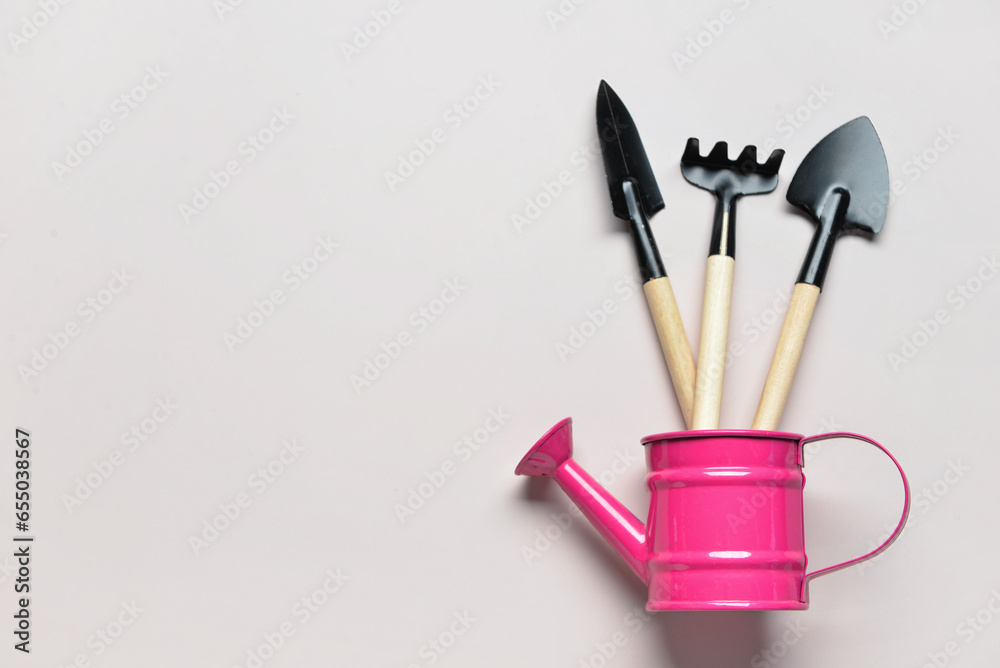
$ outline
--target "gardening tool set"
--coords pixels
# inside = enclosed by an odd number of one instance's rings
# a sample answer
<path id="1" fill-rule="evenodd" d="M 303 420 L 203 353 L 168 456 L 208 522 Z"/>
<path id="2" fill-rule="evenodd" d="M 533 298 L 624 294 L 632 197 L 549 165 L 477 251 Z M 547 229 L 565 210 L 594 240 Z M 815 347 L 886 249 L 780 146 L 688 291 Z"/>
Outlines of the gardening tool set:
<path id="1" fill-rule="evenodd" d="M 572 459 L 572 420 L 564 419 L 547 432 L 518 464 L 516 474 L 553 478 L 648 588 L 647 610 L 768 609 L 807 609 L 809 580 L 876 556 L 892 544 L 907 521 L 910 499 L 908 482 L 898 462 L 882 445 L 864 436 L 843 432 L 810 436 L 777 431 L 837 238 L 847 232 L 875 236 L 884 222 L 889 191 L 887 162 L 878 136 L 868 117 L 855 118 L 827 135 L 804 157 L 788 187 L 786 199 L 816 222 L 816 230 L 796 282 L 751 429 L 719 429 L 736 246 L 736 202 L 742 196 L 769 193 L 776 188 L 784 151 L 776 150 L 759 163 L 756 146 L 747 146 L 732 160 L 726 142 L 719 142 L 703 157 L 698 139 L 689 139 L 679 162 L 686 181 L 715 195 L 716 207 L 710 238 L 697 365 L 648 220 L 666 206 L 633 119 L 616 93 L 603 80 L 597 93 L 597 122 L 613 215 L 629 223 L 647 301 L 687 431 L 657 434 L 641 439 L 646 448 L 650 502 L 647 523 L 641 522 Z M 895 530 L 880 546 L 859 558 L 807 573 L 803 519 L 803 448 L 806 443 L 833 438 L 859 439 L 883 451 L 895 465 L 903 483 L 903 511 Z"/>

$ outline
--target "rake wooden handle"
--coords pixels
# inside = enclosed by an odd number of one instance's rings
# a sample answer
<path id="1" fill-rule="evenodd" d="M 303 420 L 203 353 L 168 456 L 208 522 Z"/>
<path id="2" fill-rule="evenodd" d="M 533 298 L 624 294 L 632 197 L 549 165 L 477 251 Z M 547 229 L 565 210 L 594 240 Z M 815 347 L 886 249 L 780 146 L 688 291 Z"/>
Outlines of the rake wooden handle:
<path id="1" fill-rule="evenodd" d="M 669 278 L 664 276 L 647 281 L 643 287 L 649 309 L 652 316 L 685 424 L 690 430 L 692 423 L 695 380 L 695 362 L 674 296 Z"/>
<path id="2" fill-rule="evenodd" d="M 820 287 L 806 283 L 796 283 L 782 329 L 752 426 L 753 430 L 777 430 L 797 368 L 816 303 L 820 292 Z"/>
<path id="3" fill-rule="evenodd" d="M 694 398 L 692 429 L 698 430 L 715 429 L 719 428 L 724 373 L 734 270 L 734 258 L 720 254 L 709 256 L 707 266 L 698 362 Z"/>

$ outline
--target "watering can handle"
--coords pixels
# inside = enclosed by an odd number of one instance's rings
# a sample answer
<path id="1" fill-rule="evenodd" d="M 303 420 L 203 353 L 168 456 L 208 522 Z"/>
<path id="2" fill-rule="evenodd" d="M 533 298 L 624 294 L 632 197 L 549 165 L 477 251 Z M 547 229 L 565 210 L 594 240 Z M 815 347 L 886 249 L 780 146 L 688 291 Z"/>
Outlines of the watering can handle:
<path id="1" fill-rule="evenodd" d="M 906 523 L 910 507 L 910 491 L 908 481 L 902 467 L 896 459 L 885 447 L 873 440 L 862 435 L 846 432 L 832 432 L 804 438 L 800 443 L 799 456 L 802 457 L 803 447 L 808 443 L 835 438 L 848 438 L 866 442 L 876 447 L 889 457 L 899 472 L 904 487 L 904 504 L 901 517 L 894 531 L 880 546 L 864 555 L 805 575 L 803 588 L 814 578 L 840 570 L 857 563 L 873 558 L 887 549 L 900 535 Z"/>

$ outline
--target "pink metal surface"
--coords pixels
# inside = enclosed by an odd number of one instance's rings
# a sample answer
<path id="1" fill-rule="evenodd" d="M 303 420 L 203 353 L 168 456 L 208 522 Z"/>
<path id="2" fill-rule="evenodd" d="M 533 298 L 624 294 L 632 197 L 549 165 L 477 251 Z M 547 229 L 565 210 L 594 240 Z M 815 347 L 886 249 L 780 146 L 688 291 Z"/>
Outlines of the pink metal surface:
<path id="1" fill-rule="evenodd" d="M 806 574 L 803 581 L 803 600 L 808 603 L 808 584 L 812 579 L 831 573 L 872 558 L 884 552 L 898 538 L 905 526 L 909 512 L 911 500 L 910 490 L 906 476 L 900 464 L 896 459 L 885 447 L 873 440 L 861 435 L 847 432 L 833 432 L 804 438 L 799 445 L 804 446 L 811 442 L 837 438 L 849 438 L 866 442 L 876 447 L 889 457 L 897 469 L 902 479 L 904 490 L 904 508 L 900 519 L 891 535 L 879 546 L 873 550 L 859 557 Z"/>
<path id="2" fill-rule="evenodd" d="M 553 477 L 649 589 L 648 610 L 765 609 L 807 609 L 809 580 L 873 557 L 888 548 L 904 527 L 910 502 L 908 482 L 898 462 L 880 444 L 863 436 L 841 432 L 804 438 L 799 434 L 742 430 L 689 431 L 659 434 L 645 438 L 649 471 L 646 481 L 651 493 L 648 520 L 645 525 L 616 500 L 572 459 L 572 421 L 567 418 L 551 429 L 524 457 L 515 472 L 522 475 Z M 858 558 L 807 574 L 804 540 L 802 446 L 810 441 L 847 437 L 869 443 L 886 453 L 897 467 L 904 485 L 904 509 L 894 533 L 878 548 Z"/>
<path id="3" fill-rule="evenodd" d="M 572 459 L 572 420 L 568 418 L 558 423 L 543 436 L 522 460 L 514 472 L 519 475 L 544 476 L 554 478 L 600 533 L 614 548 L 643 582 L 647 581 L 646 527 L 626 508 Z"/>

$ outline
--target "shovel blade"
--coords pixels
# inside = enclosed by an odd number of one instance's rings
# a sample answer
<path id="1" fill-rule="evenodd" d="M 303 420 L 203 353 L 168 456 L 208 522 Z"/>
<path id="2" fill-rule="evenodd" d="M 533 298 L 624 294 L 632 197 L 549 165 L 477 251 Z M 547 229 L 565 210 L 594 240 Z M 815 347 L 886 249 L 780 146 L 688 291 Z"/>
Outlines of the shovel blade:
<path id="1" fill-rule="evenodd" d="M 651 217 L 657 212 L 664 208 L 664 202 L 634 121 L 622 101 L 606 82 L 602 80 L 599 87 L 596 109 L 597 126 L 614 215 L 622 220 L 631 220 L 623 186 L 625 179 L 634 181 L 646 216 Z"/>
<path id="2" fill-rule="evenodd" d="M 836 192 L 847 195 L 848 203 L 842 226 L 843 230 L 854 230 L 875 234 L 880 231 L 885 218 L 889 195 L 889 182 L 887 161 L 881 142 L 870 120 L 864 115 L 841 126 L 826 136 L 807 154 L 794 175 L 787 191 L 787 201 L 805 211 L 815 220 L 819 221 L 827 202 L 837 202 L 840 198 L 831 196 Z"/>

